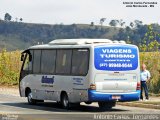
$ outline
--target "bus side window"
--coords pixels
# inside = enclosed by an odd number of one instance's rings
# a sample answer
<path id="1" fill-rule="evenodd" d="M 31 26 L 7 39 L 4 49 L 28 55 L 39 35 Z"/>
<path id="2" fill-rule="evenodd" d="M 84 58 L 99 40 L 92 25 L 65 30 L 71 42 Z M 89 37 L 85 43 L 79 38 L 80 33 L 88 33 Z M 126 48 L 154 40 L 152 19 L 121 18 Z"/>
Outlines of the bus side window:
<path id="1" fill-rule="evenodd" d="M 56 54 L 56 50 L 44 50 L 42 51 L 41 62 L 41 73 L 50 74 L 56 73 L 55 72 L 55 68 Z"/>
<path id="2" fill-rule="evenodd" d="M 72 74 L 75 75 L 86 75 L 88 70 L 89 55 L 89 51 L 86 49 L 78 49 L 76 50 L 77 49 L 73 50 L 72 61 Z"/>
<path id="3" fill-rule="evenodd" d="M 31 72 L 32 70 L 32 51 L 30 51 L 30 52 L 25 54 L 25 59 L 23 69 L 23 71 L 26 71 Z"/>
<path id="4" fill-rule="evenodd" d="M 30 51 L 29 58 L 29 71 L 32 72 L 33 62 L 33 51 L 34 50 Z"/>
<path id="5" fill-rule="evenodd" d="M 33 55 L 33 61 L 32 59 L 33 63 L 33 74 L 39 74 L 40 72 L 40 66 L 41 62 L 40 64 L 41 60 L 41 50 L 34 50 Z"/>
<path id="6" fill-rule="evenodd" d="M 56 73 L 59 74 L 70 74 L 71 66 L 71 62 L 72 50 L 57 50 L 56 66 Z"/>

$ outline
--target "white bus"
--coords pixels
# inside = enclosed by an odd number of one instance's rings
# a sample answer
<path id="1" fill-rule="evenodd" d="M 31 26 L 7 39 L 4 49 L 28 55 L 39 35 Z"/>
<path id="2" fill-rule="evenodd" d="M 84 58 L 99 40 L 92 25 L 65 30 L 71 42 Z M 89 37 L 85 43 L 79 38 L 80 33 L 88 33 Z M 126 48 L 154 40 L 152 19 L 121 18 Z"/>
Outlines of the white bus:
<path id="1" fill-rule="evenodd" d="M 34 104 L 37 102 L 42 102 L 45 100 L 51 100 L 56 101 L 61 104 L 64 108 L 68 109 L 72 104 L 77 105 L 81 102 L 85 102 L 87 104 L 94 102 L 98 102 L 99 107 L 103 109 L 109 109 L 116 105 L 116 101 L 135 101 L 139 100 L 140 94 L 140 76 L 139 57 L 139 53 L 138 48 L 134 45 L 127 44 L 123 41 L 113 41 L 106 39 L 60 39 L 58 40 L 54 40 L 47 44 L 43 45 L 39 45 L 33 46 L 22 52 L 21 60 L 23 63 L 20 74 L 19 87 L 21 97 L 27 97 L 29 104 Z"/>

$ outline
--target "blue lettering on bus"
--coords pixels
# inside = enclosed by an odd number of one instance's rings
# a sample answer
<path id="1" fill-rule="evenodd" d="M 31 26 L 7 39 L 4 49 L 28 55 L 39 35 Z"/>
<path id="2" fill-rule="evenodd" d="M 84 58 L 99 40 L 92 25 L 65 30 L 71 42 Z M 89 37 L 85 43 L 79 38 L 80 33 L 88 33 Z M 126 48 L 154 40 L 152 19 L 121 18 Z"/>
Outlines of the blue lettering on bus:
<path id="1" fill-rule="evenodd" d="M 124 46 L 116 46 L 100 47 L 96 47 L 94 50 L 94 64 L 96 69 L 101 70 L 116 71 L 120 71 L 135 70 L 138 66 L 138 52 L 137 48 L 132 46 L 127 46 L 128 45 Z"/>
<path id="2" fill-rule="evenodd" d="M 76 85 L 83 85 L 83 79 L 81 78 L 73 78 L 73 84 Z"/>
<path id="3" fill-rule="evenodd" d="M 49 78 L 46 76 L 42 76 L 41 83 L 45 83 L 52 84 L 54 83 L 54 76 L 50 78 Z"/>

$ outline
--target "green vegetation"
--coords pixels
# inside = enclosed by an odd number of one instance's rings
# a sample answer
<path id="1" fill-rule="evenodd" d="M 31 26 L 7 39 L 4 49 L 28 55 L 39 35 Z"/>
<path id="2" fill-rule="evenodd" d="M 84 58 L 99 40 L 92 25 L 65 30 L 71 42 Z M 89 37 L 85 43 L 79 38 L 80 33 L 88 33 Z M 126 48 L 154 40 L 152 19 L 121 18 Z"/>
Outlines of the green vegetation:
<path id="1" fill-rule="evenodd" d="M 0 54 L 0 84 L 12 85 L 16 85 L 18 84 L 19 74 L 20 69 L 21 65 L 20 58 L 20 51 L 8 52 L 7 53 L 5 49 L 4 48 Z"/>
<path id="2" fill-rule="evenodd" d="M 159 39 L 160 35 L 158 32 L 153 31 L 153 29 L 152 25 L 148 25 L 148 29 L 144 36 L 144 38 L 142 40 L 141 44 L 139 44 L 139 47 L 141 51 L 147 52 L 150 51 L 148 52 L 155 51 L 159 51 L 159 47 L 160 45 L 157 39 Z"/>
<path id="3" fill-rule="evenodd" d="M 149 83 L 148 82 L 149 90 L 149 91 L 158 94 L 156 93 L 160 93 L 160 52 L 143 52 L 141 53 L 140 54 L 140 59 L 141 63 L 145 63 L 147 65 L 147 69 L 151 72 L 151 79 Z"/>

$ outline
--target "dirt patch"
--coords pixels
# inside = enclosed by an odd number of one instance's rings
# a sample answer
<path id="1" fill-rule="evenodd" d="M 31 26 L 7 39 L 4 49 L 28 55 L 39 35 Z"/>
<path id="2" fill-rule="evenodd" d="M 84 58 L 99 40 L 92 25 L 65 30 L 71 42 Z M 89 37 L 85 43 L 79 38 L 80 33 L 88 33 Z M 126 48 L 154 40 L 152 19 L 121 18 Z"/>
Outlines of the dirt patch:
<path id="1" fill-rule="evenodd" d="M 146 108 L 156 109 L 160 109 L 160 105 L 154 104 L 153 103 L 151 104 L 147 103 L 149 104 L 145 104 L 136 102 L 127 102 L 121 103 L 123 102 L 119 102 L 116 104 L 121 105 L 133 107 L 137 107 Z"/>
<path id="2" fill-rule="evenodd" d="M 18 86 L 12 86 L 0 85 L 0 94 L 6 94 L 19 96 L 19 90 Z"/>

